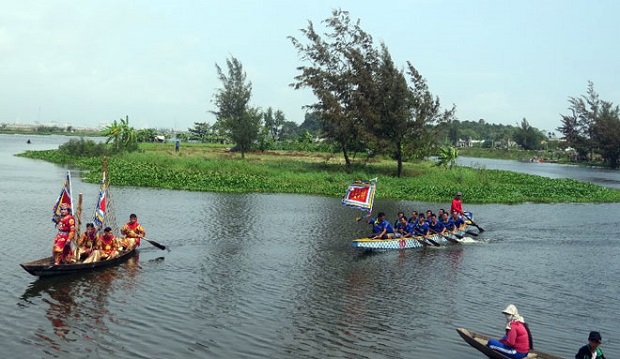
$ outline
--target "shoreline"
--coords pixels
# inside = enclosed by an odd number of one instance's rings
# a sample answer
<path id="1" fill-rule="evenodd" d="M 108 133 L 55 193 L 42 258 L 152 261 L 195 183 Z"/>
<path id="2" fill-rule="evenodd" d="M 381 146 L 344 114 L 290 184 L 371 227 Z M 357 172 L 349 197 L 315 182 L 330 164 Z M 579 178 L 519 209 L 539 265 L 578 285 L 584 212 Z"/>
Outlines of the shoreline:
<path id="1" fill-rule="evenodd" d="M 404 163 L 403 177 L 395 177 L 396 162 L 384 159 L 375 159 L 371 162 L 359 159 L 348 169 L 341 158 L 337 154 L 283 151 L 249 152 L 243 161 L 237 153 L 227 152 L 224 146 L 183 143 L 179 152 L 175 152 L 173 143 L 142 143 L 138 152 L 111 156 L 109 160 L 110 179 L 114 186 L 132 186 L 208 192 L 233 193 L 281 193 L 304 194 L 342 198 L 349 183 L 356 180 L 378 177 L 376 198 L 444 203 L 451 200 L 456 191 L 463 192 L 465 201 L 470 204 L 570 203 L 605 203 L 620 202 L 620 190 L 571 179 L 553 179 L 539 176 L 500 170 L 475 169 L 468 167 L 458 167 L 447 169 L 434 166 L 434 162 L 426 161 Z M 81 175 L 86 182 L 98 183 L 102 161 L 99 157 L 73 158 L 57 150 L 27 151 L 16 156 L 43 160 L 54 163 L 68 165 L 87 171 Z"/>

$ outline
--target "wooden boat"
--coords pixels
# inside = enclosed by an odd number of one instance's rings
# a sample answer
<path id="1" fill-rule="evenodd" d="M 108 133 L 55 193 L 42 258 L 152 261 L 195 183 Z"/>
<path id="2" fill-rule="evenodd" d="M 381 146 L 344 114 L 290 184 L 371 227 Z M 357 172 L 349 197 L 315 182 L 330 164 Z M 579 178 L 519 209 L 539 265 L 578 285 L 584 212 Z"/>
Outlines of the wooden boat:
<path id="1" fill-rule="evenodd" d="M 462 328 L 456 328 L 458 334 L 470 345 L 478 350 L 484 354 L 489 358 L 494 359 L 511 359 L 506 356 L 485 346 L 490 338 L 491 337 L 481 334 Z M 531 350 L 527 357 L 528 358 L 551 359 L 562 359 L 562 357 L 538 351 L 539 350 Z"/>
<path id="2" fill-rule="evenodd" d="M 60 275 L 81 273 L 112 266 L 122 263 L 126 261 L 137 253 L 136 249 L 128 251 L 124 251 L 116 258 L 89 263 L 71 263 L 54 265 L 52 256 L 25 263 L 19 265 L 27 271 L 27 272 L 35 276 L 46 277 Z"/>
<path id="3" fill-rule="evenodd" d="M 456 232 L 462 238 L 452 235 L 432 235 L 426 238 L 420 236 L 416 237 L 406 238 L 382 239 L 362 238 L 356 239 L 352 241 L 353 247 L 358 249 L 369 250 L 403 249 L 413 249 L 434 246 L 440 246 L 450 244 L 458 244 L 462 243 L 466 232 Z"/>
<path id="4" fill-rule="evenodd" d="M 55 265 L 52 256 L 25 263 L 19 265 L 28 272 L 33 275 L 42 277 L 86 272 L 119 264 L 126 261 L 137 253 L 137 249 L 121 251 L 119 256 L 115 258 L 102 260 L 90 263 L 63 263 Z M 110 225 L 114 231 L 118 233 L 118 227 L 115 216 L 112 209 L 112 205 L 109 181 L 107 174 L 107 159 L 104 159 L 103 167 L 102 180 L 100 186 L 100 191 L 94 213 L 92 219 L 96 227 L 100 229 Z M 54 208 L 58 207 L 62 203 L 73 203 L 70 197 L 71 191 L 71 186 L 70 173 L 68 172 L 63 188 Z M 75 217 L 76 223 L 76 233 L 80 233 L 80 229 L 82 200 L 82 193 L 79 197 L 78 211 Z M 149 240 L 145 238 L 148 242 L 161 249 L 165 249 L 165 247 L 156 242 Z"/>

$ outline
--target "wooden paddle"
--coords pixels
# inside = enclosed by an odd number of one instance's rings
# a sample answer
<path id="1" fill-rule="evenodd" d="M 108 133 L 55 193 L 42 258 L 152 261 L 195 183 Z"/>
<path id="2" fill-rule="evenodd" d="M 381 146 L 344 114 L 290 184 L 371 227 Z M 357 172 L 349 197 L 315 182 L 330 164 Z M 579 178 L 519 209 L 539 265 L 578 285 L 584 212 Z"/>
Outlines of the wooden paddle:
<path id="1" fill-rule="evenodd" d="M 418 236 L 414 237 L 411 237 L 417 240 L 419 242 L 425 247 L 430 246 L 430 244 L 422 239 L 424 237 Z"/>
<path id="2" fill-rule="evenodd" d="M 433 232 L 442 237 L 448 241 L 455 244 L 459 244 L 460 242 L 457 240 L 453 238 L 451 238 L 436 231 L 430 228 L 428 229 Z"/>
<path id="3" fill-rule="evenodd" d="M 162 250 L 165 250 L 166 248 L 167 247 L 153 240 L 148 239 L 144 237 L 141 238 L 144 240 L 145 240 L 152 245 Z"/>
<path id="4" fill-rule="evenodd" d="M 485 230 L 474 222 L 465 212 L 462 212 L 463 215 L 469 220 L 471 224 L 477 228 L 480 232 L 484 232 Z"/>
<path id="5" fill-rule="evenodd" d="M 428 238 L 424 238 L 427 240 L 432 244 L 435 246 L 439 247 L 440 245 L 440 244 L 433 240 L 434 239 Z"/>

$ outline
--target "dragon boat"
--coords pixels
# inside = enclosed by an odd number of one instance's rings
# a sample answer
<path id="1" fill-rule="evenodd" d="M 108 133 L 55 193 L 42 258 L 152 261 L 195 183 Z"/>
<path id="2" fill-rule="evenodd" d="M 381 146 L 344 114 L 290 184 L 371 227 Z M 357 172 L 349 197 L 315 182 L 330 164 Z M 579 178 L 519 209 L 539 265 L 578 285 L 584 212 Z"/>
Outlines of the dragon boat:
<path id="1" fill-rule="evenodd" d="M 478 235 L 468 229 L 473 226 L 480 232 L 485 231 L 473 221 L 473 214 L 470 212 L 465 212 L 467 228 L 464 230 L 449 234 L 435 234 L 425 237 L 419 236 L 417 237 L 384 239 L 366 238 L 359 238 L 352 241 L 353 247 L 358 249 L 367 250 L 408 249 L 412 249 L 433 246 L 440 246 L 450 244 L 459 244 L 465 241 L 473 241 L 472 237 L 465 237 L 466 233 L 476 237 Z M 372 211 L 376 189 L 377 178 L 369 180 L 360 180 L 352 182 L 348 187 L 345 195 L 341 201 L 344 206 L 364 211 L 368 215 L 356 217 L 358 222 L 364 218 L 369 216 Z"/>
<path id="2" fill-rule="evenodd" d="M 460 244 L 466 241 L 473 241 L 472 237 L 467 237 L 465 231 L 460 231 L 454 234 L 444 235 L 437 234 L 426 237 L 421 236 L 406 238 L 381 239 L 365 238 L 353 239 L 352 244 L 354 248 L 365 250 L 412 249 L 453 244 Z"/>

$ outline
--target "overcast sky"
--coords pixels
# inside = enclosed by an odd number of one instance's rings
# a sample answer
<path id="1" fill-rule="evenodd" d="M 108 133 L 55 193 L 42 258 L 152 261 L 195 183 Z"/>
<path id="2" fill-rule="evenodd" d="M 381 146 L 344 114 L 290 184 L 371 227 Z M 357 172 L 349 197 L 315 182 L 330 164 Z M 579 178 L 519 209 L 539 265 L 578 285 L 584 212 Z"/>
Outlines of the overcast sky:
<path id="1" fill-rule="evenodd" d="M 252 106 L 282 110 L 288 119 L 301 124 L 305 112 L 302 107 L 315 101 L 310 90 L 296 91 L 289 86 L 302 62 L 286 36 L 303 37 L 299 31 L 311 21 L 322 31 L 321 21 L 331 16 L 331 10 L 338 8 L 349 11 L 352 19 L 360 19 L 362 28 L 372 35 L 377 45 L 382 41 L 386 43 L 397 65 L 402 66 L 409 60 L 426 79 L 432 93 L 439 97 L 444 108 L 456 103 L 458 120 L 485 120 L 490 123 L 517 125 L 525 117 L 531 125 L 551 132 L 560 125 L 560 113 L 568 113 L 568 97 L 584 95 L 590 79 L 601 98 L 620 105 L 620 81 L 616 80 L 620 59 L 620 49 L 618 45 L 620 2 L 611 0 L 533 0 L 511 1 L 454 0 L 312 1 L 259 0 L 199 1 L 113 0 L 89 1 L 47 0 L 43 1 L 3 0 L 0 15 L 0 123 L 36 123 L 94 127 L 103 126 L 128 115 L 132 126 L 139 128 L 164 128 L 185 130 L 197 122 L 214 122 L 213 94 L 221 85 L 216 76 L 215 63 L 226 69 L 226 59 L 234 56 L 242 63 L 253 86 Z"/>

